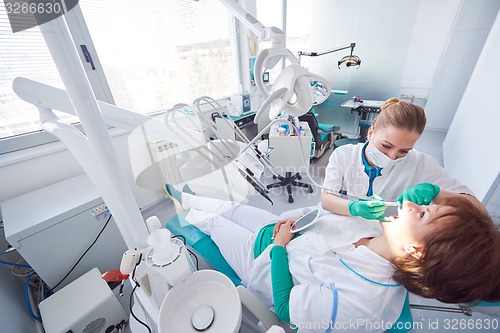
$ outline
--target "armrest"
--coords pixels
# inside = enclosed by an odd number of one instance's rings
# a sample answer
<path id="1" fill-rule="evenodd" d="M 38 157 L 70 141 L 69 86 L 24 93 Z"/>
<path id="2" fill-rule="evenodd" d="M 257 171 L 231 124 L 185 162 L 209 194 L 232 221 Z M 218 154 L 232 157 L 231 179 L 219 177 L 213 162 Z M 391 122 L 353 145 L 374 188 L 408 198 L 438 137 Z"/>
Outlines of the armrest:
<path id="1" fill-rule="evenodd" d="M 340 130 L 340 127 L 338 126 L 332 126 L 331 129 L 327 130 L 325 130 L 320 127 L 318 127 L 317 132 L 320 134 L 327 134 L 334 133 Z"/>
<path id="2" fill-rule="evenodd" d="M 268 309 L 268 307 L 264 304 L 253 294 L 244 287 L 240 285 L 236 287 L 239 294 L 242 304 L 263 324 L 265 329 L 270 329 L 274 325 L 280 327 L 280 321 L 274 313 Z M 271 331 L 272 332 L 280 332 L 278 331 Z"/>
<path id="3" fill-rule="evenodd" d="M 318 128 L 317 133 L 320 134 L 331 134 L 335 132 L 332 130 L 328 131 L 324 131 Z"/>

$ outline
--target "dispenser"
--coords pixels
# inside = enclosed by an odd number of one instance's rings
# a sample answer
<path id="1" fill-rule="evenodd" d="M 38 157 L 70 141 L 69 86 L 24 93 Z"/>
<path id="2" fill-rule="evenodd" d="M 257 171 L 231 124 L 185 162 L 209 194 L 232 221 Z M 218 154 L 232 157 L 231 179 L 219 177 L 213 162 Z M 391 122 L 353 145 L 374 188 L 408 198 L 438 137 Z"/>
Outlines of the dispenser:
<path id="1" fill-rule="evenodd" d="M 148 275 L 155 302 L 159 309 L 166 295 L 172 287 L 178 284 L 188 277 L 193 271 L 191 260 L 189 259 L 186 247 L 180 240 L 171 237 L 171 233 L 168 229 L 160 228 L 155 230 L 148 236 L 147 241 L 151 248 L 146 257 L 146 262 Z"/>

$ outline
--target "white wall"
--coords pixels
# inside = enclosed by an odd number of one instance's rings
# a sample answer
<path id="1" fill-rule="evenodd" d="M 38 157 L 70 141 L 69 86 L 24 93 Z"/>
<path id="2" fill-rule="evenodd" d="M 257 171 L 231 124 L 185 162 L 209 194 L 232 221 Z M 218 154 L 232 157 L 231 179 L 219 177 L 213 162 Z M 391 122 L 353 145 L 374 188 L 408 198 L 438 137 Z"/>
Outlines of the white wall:
<path id="1" fill-rule="evenodd" d="M 394 0 L 372 1 L 363 0 L 347 1 L 315 0 L 313 17 L 318 18 L 313 22 L 311 42 L 315 50 L 322 50 L 353 42 L 357 43 L 354 54 L 358 55 L 362 60 L 360 68 L 351 70 L 339 70 L 335 64 L 340 56 L 332 54 L 314 59 L 310 66 L 311 70 L 331 80 L 334 89 L 348 90 L 348 94 L 342 99 L 334 95 L 325 103 L 318 107 L 322 121 L 334 123 L 342 127 L 342 132 L 352 132 L 354 125 L 354 116 L 339 106 L 344 100 L 356 95 L 366 99 L 384 100 L 390 97 L 404 94 L 427 98 L 433 83 L 434 77 L 447 44 L 449 35 L 462 0 L 436 0 L 402 1 Z"/>
<path id="2" fill-rule="evenodd" d="M 494 192 L 493 185 L 498 186 L 497 178 L 500 174 L 500 157 L 498 145 L 498 135 L 500 120 L 500 113 L 493 103 L 500 90 L 500 74 L 498 62 L 500 58 L 500 14 L 497 14 L 496 19 L 480 55 L 469 82 L 466 88 L 443 144 L 444 164 L 450 174 L 469 186 L 480 200 L 484 199 L 488 192 Z"/>
<path id="3" fill-rule="evenodd" d="M 362 59 L 361 67 L 356 70 L 341 70 L 337 68 L 336 61 L 346 54 L 340 53 L 335 53 L 316 58 L 311 63 L 311 70 L 331 80 L 333 89 L 349 90 L 349 95 L 358 95 L 366 99 L 385 99 L 399 93 L 399 87 L 419 8 L 419 1 L 408 1 L 386 0 L 373 1 L 359 0 L 350 1 L 334 0 L 315 0 L 313 4 L 313 23 L 311 39 L 311 49 L 321 51 L 356 42 L 355 54 Z"/>
<path id="4" fill-rule="evenodd" d="M 442 129 L 448 129 L 459 104 L 482 48 L 500 7 L 500 0 L 462 0 L 460 8 L 449 37 L 447 45 L 432 84 L 432 88 L 429 94 L 429 98 L 425 108 L 428 119 L 428 127 Z"/>
<path id="5" fill-rule="evenodd" d="M 413 31 L 400 84 L 400 93 L 405 95 L 418 97 L 427 98 L 432 87 L 435 75 L 445 49 L 462 0 L 422 0 L 418 10 L 418 14 Z M 426 102 L 419 100 L 423 105 Z"/>
<path id="6" fill-rule="evenodd" d="M 377 1 L 361 0 L 346 1 L 336 0 L 313 0 L 313 23 L 311 41 L 311 49 L 321 51 L 352 42 L 356 42 L 355 54 L 362 59 L 360 68 L 355 70 L 339 70 L 336 65 L 340 53 L 326 55 L 310 61 L 310 70 L 331 79 L 333 89 L 348 90 L 347 99 L 355 95 L 367 99 L 385 100 L 390 97 L 403 94 L 426 98 L 429 101 L 415 100 L 417 104 L 425 105 L 428 118 L 427 128 L 446 131 L 456 110 L 480 52 L 500 5 L 499 0 L 425 0 L 413 1 L 381 0 Z M 318 108 L 321 121 L 334 123 L 343 127 L 341 131 L 352 132 L 354 117 L 340 107 L 338 96 L 334 96 Z"/>

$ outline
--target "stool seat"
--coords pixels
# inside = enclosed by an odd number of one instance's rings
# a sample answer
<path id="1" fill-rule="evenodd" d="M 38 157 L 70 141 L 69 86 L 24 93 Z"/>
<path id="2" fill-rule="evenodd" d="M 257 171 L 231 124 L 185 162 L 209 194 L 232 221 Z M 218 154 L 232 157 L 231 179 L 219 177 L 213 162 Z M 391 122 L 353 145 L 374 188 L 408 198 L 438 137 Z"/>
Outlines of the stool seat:
<path id="1" fill-rule="evenodd" d="M 344 145 L 349 144 L 357 144 L 361 141 L 359 139 L 343 138 L 344 139 L 340 139 L 336 140 L 334 144 L 334 148 L 337 148 Z"/>

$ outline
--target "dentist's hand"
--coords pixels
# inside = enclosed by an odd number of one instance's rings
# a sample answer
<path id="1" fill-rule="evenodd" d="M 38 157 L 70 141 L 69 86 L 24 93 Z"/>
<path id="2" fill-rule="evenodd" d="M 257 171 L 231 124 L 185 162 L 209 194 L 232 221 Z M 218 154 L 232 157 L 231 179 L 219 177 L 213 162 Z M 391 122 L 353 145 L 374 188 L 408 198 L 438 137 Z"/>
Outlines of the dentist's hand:
<path id="1" fill-rule="evenodd" d="M 352 216 L 358 216 L 362 217 L 366 219 L 375 220 L 382 220 L 385 218 L 382 216 L 384 213 L 386 208 L 383 203 L 383 199 L 379 196 L 375 195 L 376 196 L 372 196 L 377 200 L 370 201 L 362 200 L 353 200 L 349 201 L 348 206 L 349 211 Z"/>
<path id="2" fill-rule="evenodd" d="M 409 188 L 402 193 L 395 201 L 402 203 L 404 201 L 410 201 L 416 204 L 421 205 L 426 205 L 430 204 L 435 197 L 439 194 L 440 190 L 439 186 L 434 184 L 426 183 L 421 183 Z"/>

